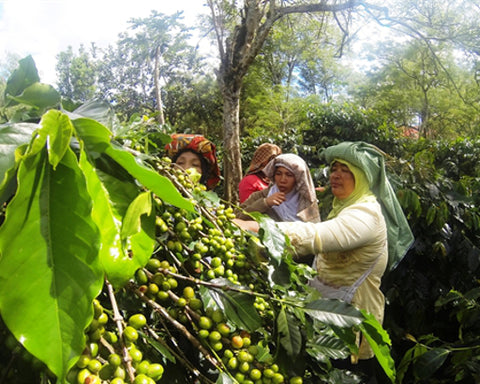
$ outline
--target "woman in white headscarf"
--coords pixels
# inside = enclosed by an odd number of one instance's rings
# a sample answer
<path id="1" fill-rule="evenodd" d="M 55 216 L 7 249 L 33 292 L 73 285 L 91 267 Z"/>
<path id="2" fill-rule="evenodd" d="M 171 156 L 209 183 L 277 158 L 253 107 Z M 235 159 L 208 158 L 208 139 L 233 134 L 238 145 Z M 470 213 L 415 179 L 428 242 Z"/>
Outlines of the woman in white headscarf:
<path id="1" fill-rule="evenodd" d="M 302 158 L 294 154 L 281 154 L 276 157 L 266 165 L 263 171 L 272 182 L 269 187 L 261 191 L 255 192 L 240 206 L 246 212 L 258 212 L 266 214 L 276 221 L 290 222 L 294 221 L 313 222 L 320 222 L 320 218 L 315 189 L 308 166 Z M 246 213 L 240 212 L 237 217 L 244 220 L 251 220 L 250 216 Z"/>

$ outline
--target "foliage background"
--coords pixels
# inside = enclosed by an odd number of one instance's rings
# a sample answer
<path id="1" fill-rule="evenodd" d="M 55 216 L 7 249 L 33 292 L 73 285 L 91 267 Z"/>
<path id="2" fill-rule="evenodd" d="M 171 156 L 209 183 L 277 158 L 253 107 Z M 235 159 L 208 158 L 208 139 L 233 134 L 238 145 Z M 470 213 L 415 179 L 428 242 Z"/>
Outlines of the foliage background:
<path id="1" fill-rule="evenodd" d="M 475 11 L 475 3 L 466 1 L 422 2 L 398 1 L 395 15 L 410 14 L 412 23 L 406 38 L 382 43 L 368 51 L 377 60 L 364 71 L 356 71 L 357 61 L 346 50 L 347 60 L 339 60 L 336 42 L 343 40 L 332 24 L 320 19 L 288 18 L 274 29 L 262 52 L 247 75 L 242 95 L 241 123 L 243 165 L 245 170 L 257 145 L 266 141 L 280 145 L 284 151 L 298 153 L 307 160 L 318 185 L 327 186 L 327 190 L 318 195 L 323 217 L 329 211 L 330 198 L 321 149 L 344 140 L 365 140 L 380 147 L 388 156 L 388 170 L 415 235 L 415 244 L 397 269 L 385 277 L 382 288 L 388 298 L 385 325 L 393 340 L 393 352 L 400 377 L 405 382 L 449 383 L 454 382 L 474 383 L 479 381 L 478 296 L 479 256 L 479 173 L 478 68 L 475 52 L 478 44 L 478 19 L 465 20 L 465 15 Z M 62 98 L 62 108 L 71 111 L 95 97 L 107 100 L 116 113 L 110 124 L 121 143 L 153 154 L 162 153 L 162 135 L 176 131 L 204 133 L 216 143 L 222 158 L 221 102 L 213 71 L 184 40 L 172 48 L 171 55 L 177 59 L 165 67 L 162 91 L 166 125 L 158 126 L 152 80 L 151 51 L 142 48 L 132 61 L 143 64 L 124 68 L 123 55 L 132 52 L 130 43 L 144 47 L 148 37 L 134 34 L 134 26 L 151 33 L 149 26 L 167 20 L 164 31 L 178 27 L 181 35 L 189 32 L 178 17 L 167 18 L 159 13 L 148 18 L 132 22 L 132 28 L 106 51 L 82 48 L 76 53 L 70 50 L 59 55 L 59 95 L 53 95 L 54 104 Z M 1 114 L 2 121 L 38 121 L 46 106 L 38 110 L 4 99 Z M 7 69 L 0 85 L 7 88 L 7 80 L 19 58 L 8 57 L 2 64 Z M 317 36 L 322 39 L 315 52 L 302 48 L 313 44 L 308 41 L 312 31 L 328 31 Z M 139 77 L 146 79 L 140 90 L 134 85 Z M 419 137 L 407 137 L 413 126 Z M 445 38 L 435 40 L 434 32 Z M 143 78 L 137 68 L 145 72 Z"/>

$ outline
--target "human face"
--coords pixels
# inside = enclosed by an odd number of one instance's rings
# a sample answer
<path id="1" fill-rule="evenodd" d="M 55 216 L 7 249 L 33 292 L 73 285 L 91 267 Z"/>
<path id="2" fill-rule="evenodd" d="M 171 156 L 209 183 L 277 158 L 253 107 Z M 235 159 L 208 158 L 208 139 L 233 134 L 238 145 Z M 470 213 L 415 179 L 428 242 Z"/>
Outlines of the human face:
<path id="1" fill-rule="evenodd" d="M 335 197 L 341 200 L 349 197 L 355 188 L 355 181 L 353 173 L 350 170 L 347 165 L 343 164 L 339 162 L 334 162 L 330 170 L 330 183 L 332 192 Z"/>
<path id="2" fill-rule="evenodd" d="M 190 151 L 185 151 L 178 157 L 175 163 L 183 169 L 186 170 L 192 168 L 193 168 L 200 174 L 202 174 L 202 165 L 200 157 L 196 154 Z"/>
<path id="3" fill-rule="evenodd" d="M 295 186 L 296 182 L 295 175 L 290 171 L 286 168 L 280 166 L 276 168 L 274 176 L 274 181 L 278 188 L 280 192 L 287 194 L 292 191 Z"/>

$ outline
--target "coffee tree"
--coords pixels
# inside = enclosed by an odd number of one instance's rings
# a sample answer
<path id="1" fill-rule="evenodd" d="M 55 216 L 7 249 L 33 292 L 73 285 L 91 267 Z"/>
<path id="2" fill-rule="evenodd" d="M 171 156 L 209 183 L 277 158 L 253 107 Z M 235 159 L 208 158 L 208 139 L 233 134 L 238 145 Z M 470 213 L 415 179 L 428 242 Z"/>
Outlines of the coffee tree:
<path id="1" fill-rule="evenodd" d="M 62 110 L 50 87 L 38 84 L 38 76 L 24 76 L 36 72 L 27 59 L 8 82 L 6 95 L 11 104 L 3 107 L 4 116 L 14 107 L 30 118 L 24 123 L 20 118 L 0 126 L 0 147 L 2 151 L 0 195 L 2 199 L 0 234 L 0 383 L 222 383 L 331 383 L 360 382 L 360 377 L 331 367 L 330 358 L 345 358 L 356 351 L 355 332 L 361 332 L 368 339 L 387 375 L 394 381 L 395 368 L 389 352 L 389 336 L 371 315 L 340 301 L 323 299 L 305 283 L 315 272 L 308 266 L 294 261 L 289 251 L 288 240 L 279 234 L 273 222 L 261 216 L 256 217 L 263 227 L 260 236 L 243 232 L 232 223 L 234 209 L 197 183 L 198 176 L 175 168 L 165 159 L 134 150 L 114 139 L 113 133 L 85 108 L 71 113 Z M 42 103 L 43 113 L 39 115 L 38 100 Z"/>

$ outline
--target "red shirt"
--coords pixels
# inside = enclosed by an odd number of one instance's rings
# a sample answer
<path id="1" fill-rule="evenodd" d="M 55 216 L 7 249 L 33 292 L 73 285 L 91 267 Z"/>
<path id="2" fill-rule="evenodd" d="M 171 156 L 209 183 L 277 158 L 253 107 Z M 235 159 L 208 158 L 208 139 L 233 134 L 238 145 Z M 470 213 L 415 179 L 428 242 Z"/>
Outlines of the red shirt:
<path id="1" fill-rule="evenodd" d="M 253 192 L 262 190 L 268 187 L 269 183 L 260 177 L 256 174 L 251 174 L 244 177 L 239 184 L 239 195 L 240 203 L 243 203 Z"/>

